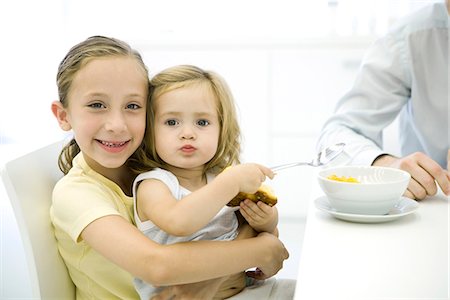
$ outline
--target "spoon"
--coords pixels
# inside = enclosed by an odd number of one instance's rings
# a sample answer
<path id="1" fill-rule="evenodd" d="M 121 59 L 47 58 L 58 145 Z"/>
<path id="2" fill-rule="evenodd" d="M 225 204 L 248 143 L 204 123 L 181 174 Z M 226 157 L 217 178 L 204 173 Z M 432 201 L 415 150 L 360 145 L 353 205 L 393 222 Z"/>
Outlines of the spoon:
<path id="1" fill-rule="evenodd" d="M 338 156 L 344 150 L 345 143 L 339 143 L 326 148 L 318 153 L 316 158 L 309 162 L 297 162 L 284 164 L 272 167 L 270 168 L 274 172 L 279 171 L 284 169 L 298 166 L 307 165 L 314 167 L 322 166 L 327 164 Z"/>

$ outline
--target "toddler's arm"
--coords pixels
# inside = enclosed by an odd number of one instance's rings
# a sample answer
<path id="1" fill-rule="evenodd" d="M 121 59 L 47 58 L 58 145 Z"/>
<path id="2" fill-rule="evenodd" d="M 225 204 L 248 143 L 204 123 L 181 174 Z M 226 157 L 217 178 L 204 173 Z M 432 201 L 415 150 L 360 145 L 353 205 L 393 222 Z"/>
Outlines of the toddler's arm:
<path id="1" fill-rule="evenodd" d="M 228 169 L 227 171 L 221 173 L 210 183 L 195 191 L 178 201 L 174 198 L 165 184 L 158 180 L 152 179 L 145 180 L 140 183 L 137 192 L 137 208 L 141 221 L 150 220 L 167 233 L 178 236 L 185 236 L 191 234 L 205 226 L 220 210 L 225 205 L 236 195 L 240 192 L 253 193 L 258 189 L 267 176 L 273 178 L 273 173 L 269 168 L 256 164 L 243 164 Z"/>

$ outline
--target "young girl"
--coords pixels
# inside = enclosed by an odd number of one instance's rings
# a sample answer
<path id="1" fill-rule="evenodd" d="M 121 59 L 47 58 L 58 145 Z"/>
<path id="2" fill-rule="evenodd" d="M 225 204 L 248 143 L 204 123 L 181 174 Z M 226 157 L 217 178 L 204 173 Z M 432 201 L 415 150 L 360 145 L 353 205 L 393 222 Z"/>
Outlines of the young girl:
<path id="1" fill-rule="evenodd" d="M 133 199 L 131 195 L 132 183 L 136 176 L 133 171 L 144 158 L 144 149 L 148 147 L 143 140 L 146 124 L 146 117 L 149 86 L 147 70 L 139 54 L 122 41 L 104 37 L 91 37 L 72 48 L 60 64 L 57 76 L 59 100 L 52 103 L 52 110 L 62 129 L 66 131 L 73 130 L 74 138 L 62 152 L 59 163 L 65 175 L 55 186 L 51 214 L 60 253 L 66 264 L 76 288 L 77 299 L 139 299 L 132 282 L 134 276 L 156 285 L 171 285 L 160 294 L 167 298 L 186 295 L 196 298 L 207 299 L 216 293 L 219 286 L 232 275 L 253 267 L 259 267 L 263 272 L 262 276 L 269 277 L 277 273 L 288 254 L 282 243 L 273 235 L 265 233 L 255 235 L 244 225 L 237 240 L 226 242 L 205 241 L 160 245 L 145 237 L 133 224 Z"/>
<path id="2" fill-rule="evenodd" d="M 214 72 L 206 71 L 194 66 L 182 65 L 167 69 L 156 75 L 151 81 L 152 88 L 150 128 L 148 132 L 149 155 L 148 168 L 157 167 L 152 170 L 141 174 L 136 178 L 133 191 L 136 196 L 135 219 L 137 227 L 154 241 L 164 244 L 193 240 L 232 240 L 236 238 L 238 226 L 235 210 L 225 205 L 240 192 L 255 193 L 266 176 L 273 177 L 271 170 L 256 164 L 239 164 L 239 136 L 240 132 L 232 96 L 224 80 Z M 240 212 L 252 227 L 259 232 L 263 231 L 274 233 L 278 221 L 276 208 L 260 202 L 256 203 L 248 200 L 240 205 Z M 142 299 L 148 299 L 157 290 L 142 280 L 136 279 L 136 287 Z M 229 288 L 229 296 L 242 290 Z M 224 169 L 232 165 L 237 165 L 230 168 Z"/>

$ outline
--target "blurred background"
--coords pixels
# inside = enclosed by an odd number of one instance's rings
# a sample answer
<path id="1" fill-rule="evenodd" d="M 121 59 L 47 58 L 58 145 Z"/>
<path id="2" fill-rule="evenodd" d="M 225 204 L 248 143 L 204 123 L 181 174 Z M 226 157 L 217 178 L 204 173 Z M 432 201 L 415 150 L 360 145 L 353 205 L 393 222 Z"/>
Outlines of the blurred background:
<path id="1" fill-rule="evenodd" d="M 93 35 L 104 35 L 122 39 L 141 52 L 152 75 L 167 67 L 179 64 L 192 64 L 218 72 L 227 80 L 235 97 L 239 112 L 244 141 L 243 161 L 262 163 L 269 166 L 287 162 L 309 160 L 314 156 L 316 139 L 324 121 L 332 113 L 336 102 L 351 86 L 365 52 L 375 39 L 384 34 L 398 18 L 427 4 L 440 1 L 388 0 L 245 0 L 180 0 L 158 1 L 130 0 L 126 1 L 60 0 L 17 0 L 0 2 L 0 28 L 2 43 L 0 51 L 0 165 L 11 159 L 66 137 L 59 127 L 50 110 L 51 101 L 58 99 L 55 80 L 58 64 L 73 45 Z M 314 170 L 304 167 L 283 171 L 270 184 L 279 198 L 280 225 L 281 237 L 285 239 L 291 254 L 290 262 L 279 275 L 295 278 L 313 175 Z M 26 277 L 20 271 L 27 267 L 21 256 L 21 243 L 11 208 L 4 193 L 0 189 L 0 299 L 27 298 Z M 386 147 L 396 153 L 396 128 L 394 122 L 385 136 Z"/>

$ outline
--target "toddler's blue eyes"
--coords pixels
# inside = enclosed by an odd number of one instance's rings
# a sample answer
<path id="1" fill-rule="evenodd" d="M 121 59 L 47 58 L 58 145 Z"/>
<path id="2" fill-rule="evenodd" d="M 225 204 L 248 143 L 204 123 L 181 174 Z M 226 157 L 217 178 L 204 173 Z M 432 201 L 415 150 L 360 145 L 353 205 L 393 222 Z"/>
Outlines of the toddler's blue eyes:
<path id="1" fill-rule="evenodd" d="M 175 120 L 176 119 L 173 119 L 165 121 L 165 124 L 169 126 L 176 126 L 180 124 L 179 121 Z M 196 125 L 202 127 L 207 126 L 211 123 L 209 121 L 205 120 L 198 120 L 196 123 Z"/>
<path id="2" fill-rule="evenodd" d="M 205 126 L 209 125 L 209 121 L 205 120 L 200 120 L 196 123 L 200 126 Z"/>
<path id="3" fill-rule="evenodd" d="M 177 125 L 177 121 L 175 120 L 170 120 L 166 121 L 166 124 L 170 126 L 174 126 Z"/>

